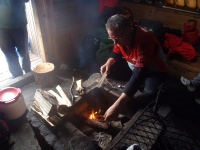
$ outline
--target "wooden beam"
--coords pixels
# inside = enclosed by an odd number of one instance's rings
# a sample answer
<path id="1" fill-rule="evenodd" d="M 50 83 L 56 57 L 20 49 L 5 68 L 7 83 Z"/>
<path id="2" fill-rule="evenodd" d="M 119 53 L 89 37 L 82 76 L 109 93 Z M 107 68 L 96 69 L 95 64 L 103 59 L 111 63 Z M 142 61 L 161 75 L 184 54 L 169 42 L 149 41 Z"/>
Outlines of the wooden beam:
<path id="1" fill-rule="evenodd" d="M 55 64 L 58 64 L 60 59 L 59 58 L 59 53 L 57 43 L 57 35 L 55 21 L 54 13 L 53 4 L 52 0 L 35 0 L 38 12 L 38 14 L 40 25 L 42 35 L 44 46 L 44 50 L 46 61 L 51 62 Z"/>
<path id="2" fill-rule="evenodd" d="M 32 10 L 33 8 L 33 13 L 35 24 L 37 34 L 38 38 L 40 53 L 41 57 L 43 62 L 46 62 L 47 60 L 46 56 L 45 55 L 44 45 L 42 35 L 40 24 L 39 19 L 39 15 L 36 4 L 35 0 L 31 0 Z"/>

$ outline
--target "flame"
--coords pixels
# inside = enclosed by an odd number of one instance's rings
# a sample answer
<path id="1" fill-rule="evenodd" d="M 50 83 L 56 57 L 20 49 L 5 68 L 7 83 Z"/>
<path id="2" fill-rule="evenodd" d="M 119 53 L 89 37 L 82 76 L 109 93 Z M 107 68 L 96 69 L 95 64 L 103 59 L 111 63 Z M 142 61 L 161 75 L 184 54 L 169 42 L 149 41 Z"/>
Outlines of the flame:
<path id="1" fill-rule="evenodd" d="M 89 119 L 95 120 L 93 119 L 95 119 L 95 115 L 96 111 L 95 114 L 93 109 L 92 112 L 90 115 Z"/>

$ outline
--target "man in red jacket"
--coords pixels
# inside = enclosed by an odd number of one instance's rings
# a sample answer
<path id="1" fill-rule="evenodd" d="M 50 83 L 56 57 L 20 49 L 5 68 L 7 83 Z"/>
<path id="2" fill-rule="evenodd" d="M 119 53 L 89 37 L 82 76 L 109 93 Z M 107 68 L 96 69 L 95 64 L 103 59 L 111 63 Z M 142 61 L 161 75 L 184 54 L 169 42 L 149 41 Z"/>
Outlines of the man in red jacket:
<path id="1" fill-rule="evenodd" d="M 110 108 L 106 111 L 105 116 L 105 121 L 111 121 L 117 118 L 119 113 L 123 107 L 129 100 L 133 99 L 133 97 L 142 84 L 144 84 L 144 88 L 143 90 L 146 95 L 151 96 L 155 96 L 157 92 L 157 88 L 160 84 L 164 82 L 166 76 L 168 71 L 168 68 L 164 54 L 159 43 L 154 35 L 146 30 L 138 26 L 130 26 L 128 20 L 122 15 L 118 14 L 109 18 L 106 24 L 106 28 L 110 39 L 114 41 L 114 47 L 111 56 L 103 66 L 101 66 L 100 70 L 102 74 L 109 74 L 110 69 L 113 64 L 117 61 L 122 58 L 126 60 L 129 66 L 132 71 L 132 75 L 125 88 L 122 94 Z"/>

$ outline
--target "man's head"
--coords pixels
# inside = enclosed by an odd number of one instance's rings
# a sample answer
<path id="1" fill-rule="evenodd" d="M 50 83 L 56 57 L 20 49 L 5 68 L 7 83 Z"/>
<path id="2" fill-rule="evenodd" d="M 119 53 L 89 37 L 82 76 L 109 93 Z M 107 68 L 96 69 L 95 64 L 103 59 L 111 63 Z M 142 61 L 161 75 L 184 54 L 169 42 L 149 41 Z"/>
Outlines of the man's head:
<path id="1" fill-rule="evenodd" d="M 129 42 L 130 42 L 130 29 L 131 29 L 129 25 L 129 23 L 125 16 L 121 14 L 116 14 L 118 15 L 115 15 L 109 18 L 106 24 L 106 28 L 108 32 L 109 36 L 109 39 L 113 40 L 115 44 L 120 45 L 118 46 L 123 46 Z"/>

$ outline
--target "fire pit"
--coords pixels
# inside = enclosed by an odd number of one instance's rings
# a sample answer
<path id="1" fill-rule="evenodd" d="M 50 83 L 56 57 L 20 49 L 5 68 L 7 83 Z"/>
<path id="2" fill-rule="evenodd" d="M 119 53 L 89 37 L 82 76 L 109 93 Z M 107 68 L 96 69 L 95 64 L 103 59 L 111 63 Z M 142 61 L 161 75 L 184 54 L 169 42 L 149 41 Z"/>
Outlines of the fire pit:
<path id="1" fill-rule="evenodd" d="M 170 150 L 177 149 L 175 150 L 189 149 L 200 150 L 200 143 L 195 139 L 190 136 L 185 132 L 179 128 L 178 128 L 165 118 L 162 117 L 155 111 L 157 107 L 155 107 L 158 101 L 153 102 L 144 109 L 135 110 L 133 106 L 129 105 L 125 106 L 117 120 L 110 122 L 105 122 L 103 116 L 108 107 L 110 107 L 120 95 L 122 91 L 109 84 L 104 84 L 103 88 L 96 88 L 97 82 L 91 82 L 93 83 L 85 87 L 85 94 L 76 100 L 75 104 L 67 109 L 67 114 L 63 120 L 63 124 L 60 126 L 64 126 L 67 131 L 65 134 L 63 130 L 59 130 L 62 136 L 60 138 L 58 132 L 54 135 L 51 131 L 40 130 L 45 137 L 49 144 L 53 146 L 57 150 L 58 146 L 62 149 L 89 149 L 124 150 L 128 148 L 131 144 L 137 144 L 146 150 L 158 150 L 163 149 Z M 30 115 L 30 119 L 34 127 L 35 126 L 39 126 L 38 128 L 44 129 L 44 125 L 38 125 L 38 122 L 31 118 L 34 116 Z M 158 100 L 160 94 L 158 94 L 157 99 Z M 65 148 L 61 147 L 65 144 Z"/>
<path id="2" fill-rule="evenodd" d="M 130 106 L 125 106 L 125 107 L 122 112 L 119 116 L 117 120 L 110 122 L 108 122 L 104 121 L 104 117 L 103 116 L 105 112 L 115 101 L 119 96 L 119 91 L 115 90 L 109 90 L 105 88 L 97 88 L 96 85 L 91 85 L 88 89 L 86 93 L 78 100 L 78 102 L 73 105 L 68 111 L 68 120 L 82 132 L 89 137 L 90 137 L 97 142 L 99 146 L 104 150 L 107 146 L 122 129 L 124 126 L 130 119 L 134 114 L 136 111 Z"/>

